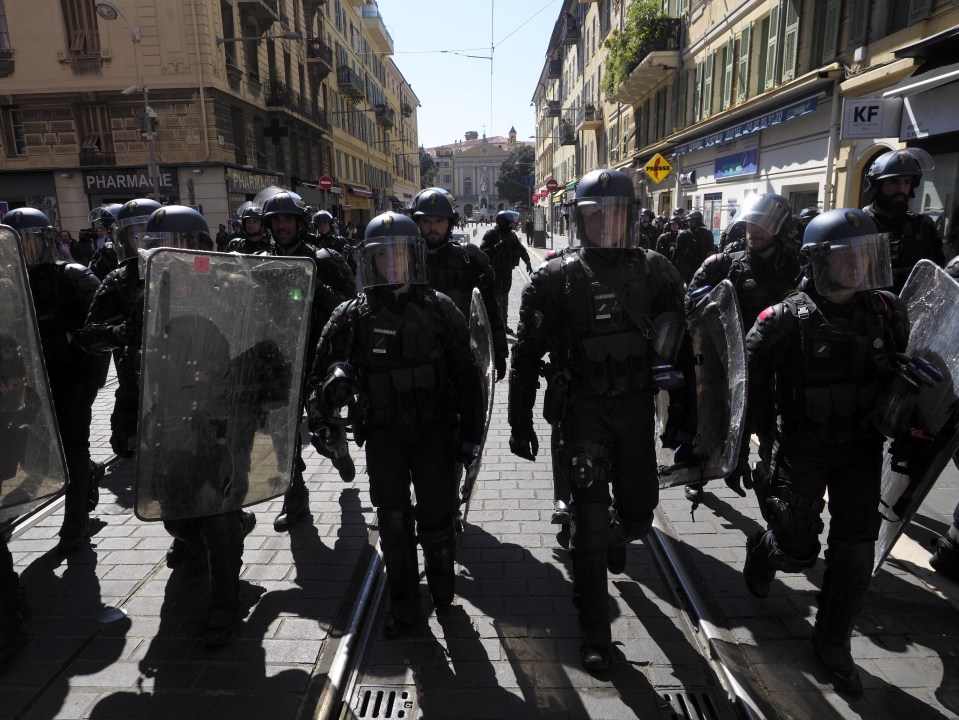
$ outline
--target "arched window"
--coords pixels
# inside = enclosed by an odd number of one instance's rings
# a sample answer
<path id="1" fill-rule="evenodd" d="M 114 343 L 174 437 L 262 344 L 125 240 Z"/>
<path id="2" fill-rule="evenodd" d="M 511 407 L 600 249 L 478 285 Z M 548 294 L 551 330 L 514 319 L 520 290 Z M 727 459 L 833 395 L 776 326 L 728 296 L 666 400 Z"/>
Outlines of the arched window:
<path id="1" fill-rule="evenodd" d="M 463 181 L 463 191 L 464 196 L 473 196 L 473 181 L 471 177 L 465 177 Z"/>

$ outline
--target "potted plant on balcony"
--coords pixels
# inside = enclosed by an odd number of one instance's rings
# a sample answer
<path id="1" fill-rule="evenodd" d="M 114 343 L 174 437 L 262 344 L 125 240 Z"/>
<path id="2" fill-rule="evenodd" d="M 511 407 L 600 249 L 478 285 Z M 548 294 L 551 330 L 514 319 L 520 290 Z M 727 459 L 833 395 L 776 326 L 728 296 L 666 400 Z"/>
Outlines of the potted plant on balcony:
<path id="1" fill-rule="evenodd" d="M 664 25 L 659 21 L 668 17 L 663 11 L 661 2 L 657 0 L 633 0 L 627 8 L 623 28 L 613 30 L 603 45 L 608 49 L 606 71 L 600 87 L 607 97 L 614 93 L 619 84 L 626 79 L 638 63 L 641 52 L 657 40 L 664 31 Z"/>

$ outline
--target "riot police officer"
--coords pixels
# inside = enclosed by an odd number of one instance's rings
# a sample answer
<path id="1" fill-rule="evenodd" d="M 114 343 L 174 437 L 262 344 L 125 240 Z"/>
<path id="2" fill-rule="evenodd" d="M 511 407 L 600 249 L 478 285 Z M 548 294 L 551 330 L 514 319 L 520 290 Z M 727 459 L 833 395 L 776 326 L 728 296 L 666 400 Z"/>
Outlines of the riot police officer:
<path id="1" fill-rule="evenodd" d="M 656 252 L 669 259 L 673 257 L 676 247 L 676 241 L 680 231 L 680 218 L 674 214 L 670 219 L 668 224 L 664 232 L 657 239 L 654 247 Z"/>
<path id="2" fill-rule="evenodd" d="M 862 209 L 874 219 L 880 231 L 889 233 L 891 237 L 891 253 L 893 272 L 892 288 L 896 293 L 900 292 L 914 265 L 921 259 L 931 260 L 941 267 L 946 263 L 941 239 L 931 219 L 926 216 L 909 210 L 909 202 L 914 196 L 924 171 L 934 168 L 933 160 L 927 152 L 916 147 L 883 153 L 872 164 L 866 174 L 866 189 L 872 193 L 872 202 Z"/>
<path id="3" fill-rule="evenodd" d="M 812 220 L 820 214 L 816 207 L 807 207 L 800 211 L 796 219 L 796 243 L 801 247 L 804 241 L 804 237 L 805 229 Z"/>
<path id="4" fill-rule="evenodd" d="M 271 240 L 268 234 L 264 232 L 262 209 L 255 201 L 247 201 L 240 206 L 237 211 L 241 224 L 241 236 L 231 240 L 227 245 L 226 252 L 238 252 L 242 254 L 254 254 L 262 252 L 270 252 L 271 246 Z"/>
<path id="5" fill-rule="evenodd" d="M 93 209 L 89 216 L 97 234 L 96 247 L 88 266 L 101 281 L 113 270 L 118 266 L 119 262 L 117 250 L 114 246 L 113 232 L 115 228 L 117 216 L 124 205 L 113 203 Z"/>
<path id="6" fill-rule="evenodd" d="M 320 333 L 336 307 L 342 302 L 355 294 L 355 280 L 349 266 L 339 253 L 330 249 L 319 249 L 307 242 L 306 207 L 298 197 L 287 191 L 280 191 L 271 195 L 262 205 L 263 223 L 273 238 L 272 255 L 310 257 L 315 262 L 317 269 L 308 347 L 307 366 L 311 365 Z M 310 520 L 309 495 L 302 472 L 307 468 L 302 460 L 300 443 L 297 439 L 292 482 L 284 498 L 283 508 L 274 520 L 274 530 L 284 532 L 293 525 Z M 329 432 L 315 439 L 314 448 L 329 459 L 345 482 L 353 481 L 355 468 L 349 450 L 343 426 L 332 426 Z"/>
<path id="7" fill-rule="evenodd" d="M 688 284 L 686 300 L 687 311 L 691 308 L 697 297 L 726 279 L 730 280 L 736 295 L 743 320 L 744 328 L 748 331 L 762 310 L 778 302 L 796 289 L 800 274 L 799 257 L 787 235 L 791 224 L 792 212 L 788 200 L 781 195 L 768 193 L 749 197 L 737 212 L 735 221 L 745 229 L 744 249 L 726 251 L 710 256 L 696 272 Z M 740 492 L 740 484 L 743 479 L 749 480 L 748 454 L 749 446 L 747 432 L 740 463 L 732 476 L 726 480 L 732 488 Z M 686 485 L 686 497 L 694 502 L 701 502 L 703 485 Z M 751 427 L 758 423 L 761 436 L 765 441 L 770 422 L 754 418 L 748 423 Z"/>
<path id="8" fill-rule="evenodd" d="M 529 254 L 512 229 L 519 219 L 519 214 L 510 210 L 504 210 L 497 213 L 495 220 L 495 226 L 484 234 L 480 247 L 488 256 L 495 274 L 494 292 L 504 327 L 507 332 L 512 332 L 508 326 L 508 302 L 512 281 L 512 272 L 522 259 L 529 273 L 533 272 Z"/>
<path id="9" fill-rule="evenodd" d="M 656 240 L 661 233 L 653 223 L 655 215 L 652 210 L 643 208 L 640 213 L 638 233 L 639 233 L 640 246 L 647 249 L 654 249 L 656 245 Z"/>
<path id="10" fill-rule="evenodd" d="M 541 356 L 549 352 L 558 369 L 569 377 L 566 398 L 553 397 L 544 412 L 551 423 L 556 412 L 562 413 L 561 426 L 566 441 L 564 454 L 573 502 L 571 541 L 574 598 L 582 636 L 581 659 L 587 670 L 603 670 L 609 665 L 611 640 L 607 572 L 623 572 L 626 544 L 647 535 L 659 497 L 654 439 L 652 366 L 673 362 L 678 348 L 661 340 L 682 338 L 682 280 L 663 256 L 637 247 L 632 214 L 635 201 L 632 181 L 617 169 L 590 172 L 579 181 L 573 206 L 574 249 L 550 260 L 536 270 L 523 293 L 517 342 L 513 350 L 509 398 L 510 448 L 516 455 L 533 461 L 539 448 L 532 419 Z"/>
<path id="11" fill-rule="evenodd" d="M 496 302 L 494 289 L 495 275 L 485 252 L 470 243 L 462 244 L 452 241 L 452 232 L 459 219 L 454 197 L 443 188 L 434 187 L 421 190 L 412 201 L 412 216 L 419 226 L 428 248 L 429 286 L 451 298 L 465 318 L 469 317 L 473 288 L 479 289 L 486 308 L 493 336 L 497 380 L 505 377 L 508 352 L 504 323 Z"/>
<path id="12" fill-rule="evenodd" d="M 107 353 L 115 349 L 121 350 L 128 369 L 123 373 L 111 422 L 112 429 L 111 444 L 119 455 L 130 456 L 135 442 L 138 417 L 140 349 L 143 326 L 143 289 L 146 258 L 150 250 L 163 247 L 211 251 L 214 245 L 207 225 L 201 214 L 189 207 L 172 205 L 155 209 L 137 235 L 135 251 L 125 244 L 119 246 L 123 255 L 120 266 L 105 279 L 92 304 L 80 340 L 91 351 Z M 209 569 L 210 605 L 203 636 L 203 643 L 209 646 L 225 644 L 232 639 L 239 608 L 239 577 L 242 564 L 243 539 L 255 526 L 254 514 L 237 510 L 221 514 L 186 520 L 165 521 L 164 526 L 175 539 L 167 553 L 167 564 L 172 567 L 179 567 L 190 557 L 205 554 Z"/>
<path id="13" fill-rule="evenodd" d="M 120 257 L 127 258 L 136 254 L 136 237 L 145 227 L 150 215 L 156 210 L 162 207 L 161 203 L 151 199 L 144 198 L 129 201 L 121 206 L 115 213 L 116 218 L 114 244 L 117 251 L 117 266 Z M 121 250 L 120 245 L 124 246 Z"/>
<path id="14" fill-rule="evenodd" d="M 89 440 L 93 404 L 99 390 L 105 383 L 109 360 L 87 354 L 76 340 L 76 332 L 81 329 L 100 282 L 93 272 L 78 264 L 58 260 L 55 231 L 45 213 L 33 208 L 22 208 L 5 213 L 1 222 L 18 232 L 23 247 L 46 368 L 69 476 L 64 507 L 64 514 L 57 551 L 67 554 L 87 545 L 89 538 L 89 513 L 97 504 L 99 482 L 105 472 L 102 464 L 91 462 Z"/>
<path id="15" fill-rule="evenodd" d="M 813 649 L 840 691 L 858 695 L 862 687 L 850 650 L 850 638 L 862 599 L 869 586 L 880 523 L 879 504 L 884 438 L 876 428 L 877 398 L 895 376 L 909 336 L 905 307 L 894 293 L 878 290 L 892 284 L 888 236 L 879 232 L 871 217 L 861 210 L 846 208 L 825 212 L 808 224 L 803 248 L 806 276 L 800 290 L 762 312 L 746 338 L 749 374 L 750 404 L 773 404 L 763 417 L 778 416 L 768 474 L 755 488 L 768 526 L 748 538 L 744 578 L 751 594 L 764 599 L 777 571 L 804 572 L 817 563 L 825 492 L 829 496 L 830 523 L 825 556 L 826 567 L 812 639 Z"/>
<path id="16" fill-rule="evenodd" d="M 426 245 L 414 220 L 389 211 L 374 218 L 367 227 L 364 242 L 358 247 L 358 279 L 364 293 L 339 307 L 323 331 L 309 383 L 311 390 L 311 431 L 318 432 L 336 418 L 333 384 L 355 376 L 355 385 L 344 392 L 343 397 L 359 396 L 355 432 L 358 442 L 365 442 L 372 503 L 376 506 L 381 545 L 389 586 L 391 608 L 384 624 L 384 635 L 394 638 L 419 620 L 417 540 L 423 550 L 427 584 L 437 611 L 450 606 L 454 599 L 455 515 L 457 509 L 455 463 L 471 461 L 474 446 L 478 444 L 475 405 L 478 376 L 470 349 L 466 320 L 449 298 L 427 286 Z M 417 497 L 415 507 L 411 504 L 410 483 Z"/>
<path id="17" fill-rule="evenodd" d="M 686 218 L 687 227 L 679 232 L 676 239 L 676 246 L 671 260 L 684 282 L 689 283 L 697 269 L 701 266 L 704 261 L 716 251 L 712 233 L 703 226 L 703 214 L 699 211 L 694 209 Z"/>

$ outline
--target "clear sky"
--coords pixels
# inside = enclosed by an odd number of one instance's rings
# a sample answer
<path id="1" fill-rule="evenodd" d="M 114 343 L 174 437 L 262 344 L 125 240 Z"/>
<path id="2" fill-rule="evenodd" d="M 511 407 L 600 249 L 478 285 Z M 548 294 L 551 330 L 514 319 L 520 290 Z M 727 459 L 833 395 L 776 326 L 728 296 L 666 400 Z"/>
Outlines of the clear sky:
<path id="1" fill-rule="evenodd" d="M 506 136 L 511 126 L 516 128 L 518 139 L 525 140 L 535 133 L 534 111 L 530 105 L 544 62 L 548 42 L 562 5 L 560 0 L 377 0 L 381 16 L 394 41 L 394 61 L 412 87 L 422 105 L 417 112 L 420 144 L 430 147 L 462 140 L 466 131 L 473 130 L 488 136 Z M 490 49 L 492 43 L 492 98 L 491 102 Z M 464 55 L 483 56 L 479 60 Z"/>

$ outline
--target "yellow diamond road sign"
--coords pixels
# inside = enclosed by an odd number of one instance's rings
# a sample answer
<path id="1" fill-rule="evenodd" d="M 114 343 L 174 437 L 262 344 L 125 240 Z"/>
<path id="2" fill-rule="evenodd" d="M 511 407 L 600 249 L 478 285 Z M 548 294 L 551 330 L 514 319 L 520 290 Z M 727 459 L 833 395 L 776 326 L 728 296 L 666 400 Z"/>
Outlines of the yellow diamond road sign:
<path id="1" fill-rule="evenodd" d="M 667 177 L 672 170 L 672 166 L 669 163 L 661 154 L 658 153 L 651 158 L 643 168 L 645 173 L 657 184 Z"/>

